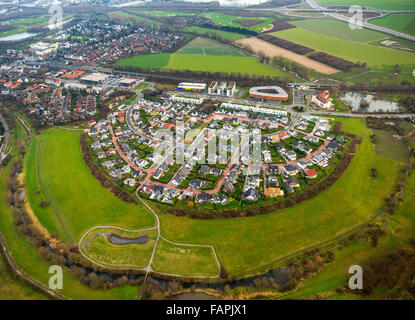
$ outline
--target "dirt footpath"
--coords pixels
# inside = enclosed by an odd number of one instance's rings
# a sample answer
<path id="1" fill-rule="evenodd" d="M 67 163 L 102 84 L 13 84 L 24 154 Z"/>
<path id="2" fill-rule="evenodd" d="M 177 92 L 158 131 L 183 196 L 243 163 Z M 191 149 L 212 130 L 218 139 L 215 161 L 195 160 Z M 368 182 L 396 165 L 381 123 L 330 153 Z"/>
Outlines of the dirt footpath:
<path id="1" fill-rule="evenodd" d="M 262 51 L 266 55 L 272 57 L 277 56 L 281 56 L 285 58 L 289 59 L 298 63 L 312 69 L 324 74 L 331 74 L 339 72 L 340 70 L 334 68 L 311 59 L 282 48 L 274 45 L 258 38 L 253 37 L 251 38 L 247 38 L 235 41 L 237 43 L 251 46 L 256 52 Z"/>

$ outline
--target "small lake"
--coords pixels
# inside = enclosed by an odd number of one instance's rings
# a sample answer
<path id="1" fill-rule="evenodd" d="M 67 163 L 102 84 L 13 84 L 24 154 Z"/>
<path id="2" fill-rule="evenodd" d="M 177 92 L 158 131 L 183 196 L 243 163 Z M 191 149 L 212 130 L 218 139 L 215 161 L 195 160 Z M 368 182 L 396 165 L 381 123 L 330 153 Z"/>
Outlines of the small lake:
<path id="1" fill-rule="evenodd" d="M 7 41 L 18 41 L 23 40 L 34 36 L 37 34 L 33 33 L 23 32 L 24 33 L 20 33 L 4 37 L 0 38 L 0 41 L 4 42 Z"/>
<path id="2" fill-rule="evenodd" d="M 381 100 L 375 99 L 375 96 L 370 94 L 364 94 L 357 92 L 349 92 L 341 95 L 340 96 L 341 99 L 348 103 L 352 111 L 361 112 L 394 112 L 399 111 L 400 107 L 397 103 L 385 100 Z M 368 107 L 362 107 L 362 104 L 364 104 Z"/>
<path id="3" fill-rule="evenodd" d="M 128 238 L 122 237 L 114 233 L 112 233 L 108 236 L 108 240 L 111 244 L 120 245 L 137 244 L 142 245 L 147 243 L 149 239 L 147 235 L 139 236 L 141 237 L 132 238 Z"/>

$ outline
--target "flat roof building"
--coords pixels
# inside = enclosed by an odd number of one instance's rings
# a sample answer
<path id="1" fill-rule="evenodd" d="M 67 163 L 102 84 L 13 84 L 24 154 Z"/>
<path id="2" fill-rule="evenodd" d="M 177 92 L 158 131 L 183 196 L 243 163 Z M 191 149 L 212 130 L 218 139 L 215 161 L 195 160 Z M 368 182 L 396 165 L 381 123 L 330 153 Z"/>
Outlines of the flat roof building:
<path id="1" fill-rule="evenodd" d="M 181 84 L 180 82 L 177 88 L 179 90 L 197 91 L 205 91 L 207 85 L 204 83 L 194 83 L 182 82 Z"/>
<path id="2" fill-rule="evenodd" d="M 95 84 L 101 83 L 106 80 L 107 80 L 109 76 L 107 74 L 97 73 L 93 73 L 80 78 L 85 82 Z"/>
<path id="3" fill-rule="evenodd" d="M 288 99 L 288 95 L 285 90 L 280 87 L 276 86 L 263 86 L 261 87 L 254 87 L 250 88 L 249 93 L 250 97 L 257 99 L 275 101 L 287 101 Z"/>

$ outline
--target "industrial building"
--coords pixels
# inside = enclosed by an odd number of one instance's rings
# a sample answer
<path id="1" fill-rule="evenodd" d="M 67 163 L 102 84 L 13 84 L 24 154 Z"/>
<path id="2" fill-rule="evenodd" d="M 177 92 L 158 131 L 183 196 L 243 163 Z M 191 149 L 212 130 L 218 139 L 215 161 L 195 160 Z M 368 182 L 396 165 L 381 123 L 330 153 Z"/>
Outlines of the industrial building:
<path id="1" fill-rule="evenodd" d="M 139 83 L 137 79 L 127 78 L 121 78 L 119 81 L 120 86 L 127 87 L 132 87 L 138 84 Z"/>
<path id="2" fill-rule="evenodd" d="M 273 101 L 287 101 L 289 97 L 285 90 L 280 87 L 276 86 L 264 86 L 260 87 L 254 87 L 250 88 L 249 93 L 250 97 L 257 99 Z"/>
<path id="3" fill-rule="evenodd" d="M 231 81 L 228 85 L 226 82 L 220 82 L 220 84 L 219 85 L 217 81 L 212 81 L 209 86 L 208 89 L 208 94 L 213 95 L 224 95 L 229 97 L 233 97 L 235 95 L 236 91 L 236 83 Z"/>
<path id="4" fill-rule="evenodd" d="M 178 90 L 192 91 L 196 91 L 201 92 L 205 91 L 207 85 L 204 83 L 193 83 L 181 82 L 183 83 L 179 83 L 179 84 L 177 87 Z"/>
<path id="5" fill-rule="evenodd" d="M 100 84 L 106 80 L 107 80 L 109 76 L 105 74 L 99 73 L 92 73 L 81 78 L 84 82 L 92 84 Z"/>

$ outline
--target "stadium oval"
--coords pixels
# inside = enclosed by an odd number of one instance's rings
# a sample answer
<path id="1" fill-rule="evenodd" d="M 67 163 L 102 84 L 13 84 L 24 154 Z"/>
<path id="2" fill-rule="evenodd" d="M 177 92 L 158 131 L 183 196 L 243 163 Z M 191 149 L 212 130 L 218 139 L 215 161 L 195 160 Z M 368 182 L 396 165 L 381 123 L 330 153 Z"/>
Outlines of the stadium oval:
<path id="1" fill-rule="evenodd" d="M 257 99 L 276 101 L 287 101 L 289 96 L 288 95 L 286 91 L 282 88 L 277 86 L 262 86 L 260 87 L 254 87 L 250 88 L 249 93 L 250 97 Z"/>

